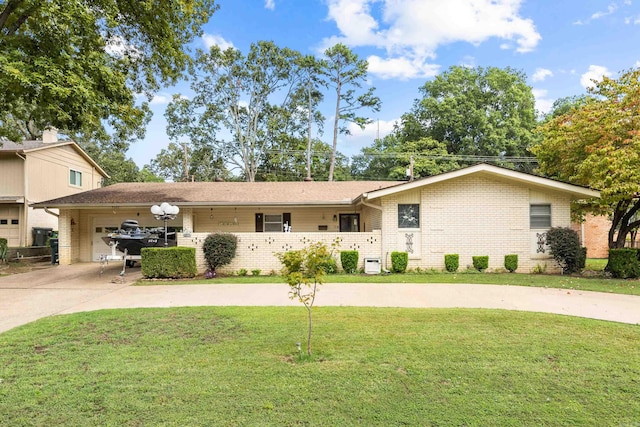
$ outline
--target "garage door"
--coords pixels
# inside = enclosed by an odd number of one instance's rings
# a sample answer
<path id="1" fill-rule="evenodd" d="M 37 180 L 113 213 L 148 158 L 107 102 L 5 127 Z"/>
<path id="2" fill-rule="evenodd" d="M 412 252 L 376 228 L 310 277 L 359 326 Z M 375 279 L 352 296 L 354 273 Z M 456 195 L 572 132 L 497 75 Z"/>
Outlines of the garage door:
<path id="1" fill-rule="evenodd" d="M 19 246 L 20 231 L 19 226 L 19 207 L 4 207 L 0 204 L 0 237 L 8 239 L 8 246 Z"/>

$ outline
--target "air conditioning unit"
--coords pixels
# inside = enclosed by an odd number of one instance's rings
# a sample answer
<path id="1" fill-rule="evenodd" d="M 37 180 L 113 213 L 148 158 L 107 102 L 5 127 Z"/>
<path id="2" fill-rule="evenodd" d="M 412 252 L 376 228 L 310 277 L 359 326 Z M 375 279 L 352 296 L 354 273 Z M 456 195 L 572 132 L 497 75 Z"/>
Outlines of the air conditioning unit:
<path id="1" fill-rule="evenodd" d="M 365 274 L 380 274 L 381 272 L 381 259 L 379 258 L 364 258 L 364 270 Z"/>

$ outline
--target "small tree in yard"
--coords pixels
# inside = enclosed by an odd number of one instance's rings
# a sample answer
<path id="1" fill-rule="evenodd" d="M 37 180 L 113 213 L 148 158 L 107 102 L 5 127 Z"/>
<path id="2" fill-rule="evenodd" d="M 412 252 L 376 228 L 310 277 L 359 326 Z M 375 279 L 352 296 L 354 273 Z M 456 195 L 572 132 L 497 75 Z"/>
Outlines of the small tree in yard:
<path id="1" fill-rule="evenodd" d="M 215 276 L 216 272 L 216 268 L 229 264 L 236 255 L 237 242 L 237 238 L 235 235 L 227 233 L 214 233 L 216 234 L 211 234 L 204 240 L 203 249 L 208 268 L 211 273 L 211 277 Z"/>
<path id="2" fill-rule="evenodd" d="M 307 248 L 301 250 L 289 251 L 283 254 L 278 254 L 278 258 L 284 266 L 282 271 L 290 287 L 289 296 L 292 299 L 296 299 L 302 303 L 307 310 L 308 316 L 307 354 L 311 357 L 312 317 L 312 310 L 318 288 L 318 286 L 324 284 L 325 267 L 328 259 L 333 257 L 332 251 L 328 249 L 324 243 L 319 242 L 314 244 L 310 244 Z"/>

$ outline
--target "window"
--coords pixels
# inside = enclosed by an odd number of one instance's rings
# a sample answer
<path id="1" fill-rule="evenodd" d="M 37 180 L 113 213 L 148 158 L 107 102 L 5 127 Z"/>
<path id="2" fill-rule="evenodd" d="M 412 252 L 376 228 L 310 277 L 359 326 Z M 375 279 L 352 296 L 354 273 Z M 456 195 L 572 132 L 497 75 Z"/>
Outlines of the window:
<path id="1" fill-rule="evenodd" d="M 12 225 L 17 225 L 19 224 L 19 220 L 17 219 L 12 219 L 11 222 Z"/>
<path id="2" fill-rule="evenodd" d="M 8 224 L 8 220 L 6 219 L 0 219 L 0 225 L 6 225 Z"/>
<path id="3" fill-rule="evenodd" d="M 70 185 L 81 187 L 82 185 L 82 173 L 78 171 L 72 170 L 70 170 L 70 179 L 69 181 Z"/>
<path id="4" fill-rule="evenodd" d="M 264 214 L 264 232 L 283 232 L 282 215 L 278 214 Z"/>
<path id="5" fill-rule="evenodd" d="M 398 228 L 420 228 L 420 217 L 419 213 L 420 209 L 420 204 L 398 204 Z"/>
<path id="6" fill-rule="evenodd" d="M 538 205 L 530 205 L 530 229 L 546 229 L 551 227 L 551 204 L 540 204 Z"/>

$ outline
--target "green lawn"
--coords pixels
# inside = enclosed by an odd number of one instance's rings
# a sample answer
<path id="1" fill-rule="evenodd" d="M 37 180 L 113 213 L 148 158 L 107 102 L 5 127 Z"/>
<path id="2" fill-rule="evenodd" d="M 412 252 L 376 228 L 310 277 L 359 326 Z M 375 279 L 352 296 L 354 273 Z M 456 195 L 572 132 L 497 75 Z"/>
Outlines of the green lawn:
<path id="1" fill-rule="evenodd" d="M 488 284 L 541 287 L 603 292 L 633 295 L 640 295 L 640 280 L 620 280 L 604 278 L 601 274 L 590 277 L 568 276 L 545 274 L 494 273 L 463 272 L 459 273 L 430 272 L 418 274 L 414 273 L 381 275 L 347 274 L 333 274 L 325 276 L 326 283 L 453 283 Z M 276 276 L 231 276 L 212 279 L 163 281 L 153 280 L 140 280 L 136 285 L 181 284 L 252 283 L 285 283 L 284 277 Z"/>
<path id="2" fill-rule="evenodd" d="M 209 308 L 111 310 L 52 317 L 0 334 L 0 421 L 6 426 L 147 426 L 327 425 L 538 426 L 574 425 L 579 426 L 634 426 L 640 424 L 640 351 L 640 330 L 639 326 L 553 315 L 492 310 L 324 308 L 315 309 L 314 359 L 299 361 L 295 343 L 306 337 L 305 310 L 301 307 Z"/>

